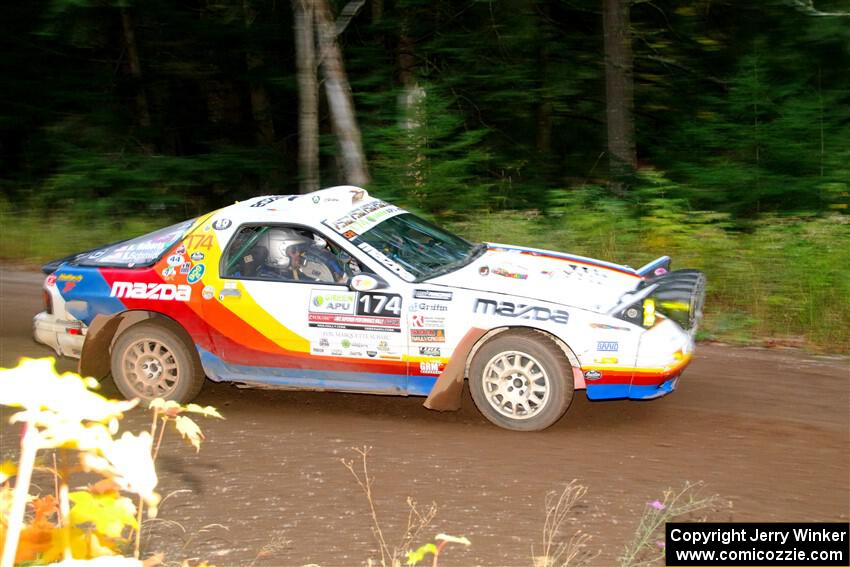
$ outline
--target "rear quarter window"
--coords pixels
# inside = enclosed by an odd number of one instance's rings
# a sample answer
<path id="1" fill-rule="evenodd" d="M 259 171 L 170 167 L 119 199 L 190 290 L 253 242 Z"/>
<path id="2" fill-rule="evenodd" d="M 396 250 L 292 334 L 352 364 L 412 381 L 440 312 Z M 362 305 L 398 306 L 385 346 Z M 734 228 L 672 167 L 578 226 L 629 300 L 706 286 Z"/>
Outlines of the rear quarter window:
<path id="1" fill-rule="evenodd" d="M 79 265 L 94 266 L 127 267 L 127 268 L 148 266 L 154 263 L 170 248 L 184 236 L 194 223 L 196 219 L 192 219 L 128 240 L 108 245 L 98 249 L 87 252 L 77 257 L 73 262 Z"/>

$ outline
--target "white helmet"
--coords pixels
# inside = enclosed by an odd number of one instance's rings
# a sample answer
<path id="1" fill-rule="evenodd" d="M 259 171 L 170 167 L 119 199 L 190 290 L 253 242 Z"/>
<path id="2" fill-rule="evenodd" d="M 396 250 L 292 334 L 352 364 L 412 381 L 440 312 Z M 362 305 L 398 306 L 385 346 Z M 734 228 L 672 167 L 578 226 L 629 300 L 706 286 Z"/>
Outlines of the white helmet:
<path id="1" fill-rule="evenodd" d="M 294 247 L 305 247 L 313 242 L 312 238 L 306 237 L 295 230 L 286 228 L 271 228 L 261 239 L 261 244 L 267 247 L 269 253 L 266 263 L 271 266 L 278 268 L 290 268 L 291 258 L 295 253 Z"/>

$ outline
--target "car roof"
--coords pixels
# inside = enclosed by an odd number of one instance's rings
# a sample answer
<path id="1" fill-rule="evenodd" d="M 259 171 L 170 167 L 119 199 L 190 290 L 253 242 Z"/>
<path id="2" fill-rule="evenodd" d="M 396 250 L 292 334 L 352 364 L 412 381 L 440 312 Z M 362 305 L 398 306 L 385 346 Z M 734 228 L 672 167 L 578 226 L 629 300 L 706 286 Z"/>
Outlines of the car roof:
<path id="1" fill-rule="evenodd" d="M 309 225 L 317 225 L 326 220 L 335 220 L 346 215 L 352 209 L 377 200 L 369 196 L 367 191 L 356 186 L 344 185 L 329 188 L 302 195 L 269 195 L 254 197 L 215 211 L 213 218 L 227 218 L 237 224 L 247 222 L 291 222 Z"/>

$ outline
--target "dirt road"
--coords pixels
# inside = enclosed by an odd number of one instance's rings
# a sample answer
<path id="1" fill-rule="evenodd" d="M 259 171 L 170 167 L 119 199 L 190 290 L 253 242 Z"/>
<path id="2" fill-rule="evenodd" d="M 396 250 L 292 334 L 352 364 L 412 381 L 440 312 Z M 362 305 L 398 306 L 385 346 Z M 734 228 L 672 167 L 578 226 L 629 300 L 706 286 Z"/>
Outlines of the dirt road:
<path id="1" fill-rule="evenodd" d="M 704 481 L 706 494 L 717 494 L 733 505 L 712 515 L 717 521 L 848 521 L 850 517 L 850 369 L 846 358 L 816 358 L 794 352 L 701 345 L 676 394 L 646 404 L 627 401 L 592 403 L 579 393 L 563 421 L 543 433 L 514 433 L 494 428 L 477 413 L 467 395 L 461 412 L 439 413 L 424 409 L 419 398 L 245 390 L 209 383 L 198 401 L 218 407 L 227 419 L 202 423 L 207 438 L 199 454 L 174 439 L 161 451 L 161 491 L 172 494 L 162 506 L 161 518 L 180 524 L 153 523 L 149 549 L 167 551 L 169 559 L 204 557 L 219 565 L 363 565 L 369 557 L 379 559 L 366 500 L 340 459 L 354 456 L 350 447 L 372 446 L 368 464 L 374 479 L 374 499 L 387 541 L 395 541 L 407 522 L 406 499 L 409 495 L 421 503 L 437 502 L 439 512 L 427 537 L 440 532 L 470 537 L 472 547 L 448 550 L 440 565 L 531 565 L 532 543 L 539 550 L 546 494 L 574 478 L 589 488 L 586 497 L 573 511 L 567 535 L 578 529 L 593 536 L 591 547 L 601 553 L 591 564 L 612 566 L 646 507 L 668 487 L 679 488 L 687 481 Z M 43 356 L 51 353 L 30 341 L 31 316 L 41 309 L 39 276 L 5 269 L 0 276 L 0 365 L 13 365 L 20 356 Z M 16 452 L 17 435 L 4 424 L 0 452 L 5 458 Z M 126 418 L 124 427 L 137 430 L 147 424 L 147 417 L 139 412 Z M 59 368 L 74 369 L 73 361 L 62 360 Z"/>

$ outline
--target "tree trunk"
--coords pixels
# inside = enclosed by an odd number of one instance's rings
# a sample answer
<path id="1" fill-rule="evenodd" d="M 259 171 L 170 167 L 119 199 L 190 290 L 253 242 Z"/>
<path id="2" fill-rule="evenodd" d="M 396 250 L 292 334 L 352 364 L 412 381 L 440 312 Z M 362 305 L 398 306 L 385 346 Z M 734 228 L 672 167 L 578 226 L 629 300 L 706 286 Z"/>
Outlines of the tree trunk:
<path id="1" fill-rule="evenodd" d="M 299 173 L 301 194 L 316 191 L 319 187 L 319 131 L 317 66 L 315 52 L 314 17 L 314 0 L 293 0 L 297 75 L 299 90 Z"/>
<path id="2" fill-rule="evenodd" d="M 339 142 L 341 159 L 346 183 L 363 186 L 369 182 L 368 170 L 362 146 L 361 134 L 355 116 L 353 102 L 342 59 L 341 51 L 337 42 L 336 29 L 327 0 L 315 0 L 315 19 L 318 29 L 320 52 L 320 59 L 324 80 L 325 90 L 331 117 L 332 126 Z"/>
<path id="3" fill-rule="evenodd" d="M 275 140 L 275 133 L 270 100 L 265 86 L 254 77 L 250 77 L 250 100 L 253 118 L 257 128 L 257 141 L 259 145 L 271 146 Z M 253 75 L 264 66 L 262 53 L 252 48 L 247 48 L 245 55 L 246 64 L 249 76 Z M 250 29 L 256 17 L 257 13 L 250 0 L 243 0 L 243 16 L 246 29 Z"/>
<path id="4" fill-rule="evenodd" d="M 530 13 L 535 14 L 538 46 L 537 52 L 539 75 L 539 82 L 538 101 L 536 109 L 536 149 L 546 157 L 552 152 L 553 103 L 552 89 L 549 83 L 552 38 L 550 29 L 548 4 L 541 4 L 537 9 L 541 12 L 536 14 L 534 2 L 532 3 Z"/>
<path id="5" fill-rule="evenodd" d="M 425 174 L 424 169 L 425 159 L 423 153 L 426 141 L 422 128 L 425 122 L 425 102 L 426 92 L 418 83 L 416 76 L 416 63 L 414 49 L 414 42 L 407 32 L 408 26 L 406 22 L 402 22 L 397 54 L 399 80 L 402 86 L 402 91 L 399 97 L 399 107 L 400 125 L 406 137 L 406 148 L 408 155 L 406 176 L 410 181 L 412 193 L 416 194 L 420 192 L 425 183 Z"/>
<path id="6" fill-rule="evenodd" d="M 623 179 L 635 171 L 637 164 L 635 142 L 634 109 L 633 56 L 630 29 L 629 0 L 603 0 L 603 26 L 604 34 L 606 82 L 606 112 L 610 174 L 614 180 L 616 189 L 623 189 Z"/>
<path id="7" fill-rule="evenodd" d="M 125 45 L 127 52 L 128 64 L 131 76 L 135 84 L 136 94 L 135 100 L 138 123 L 142 128 L 150 128 L 151 122 L 147 97 L 142 80 L 142 73 L 140 59 L 135 34 L 135 28 L 133 20 L 127 8 L 121 8 L 120 12 L 121 14 Z"/>

